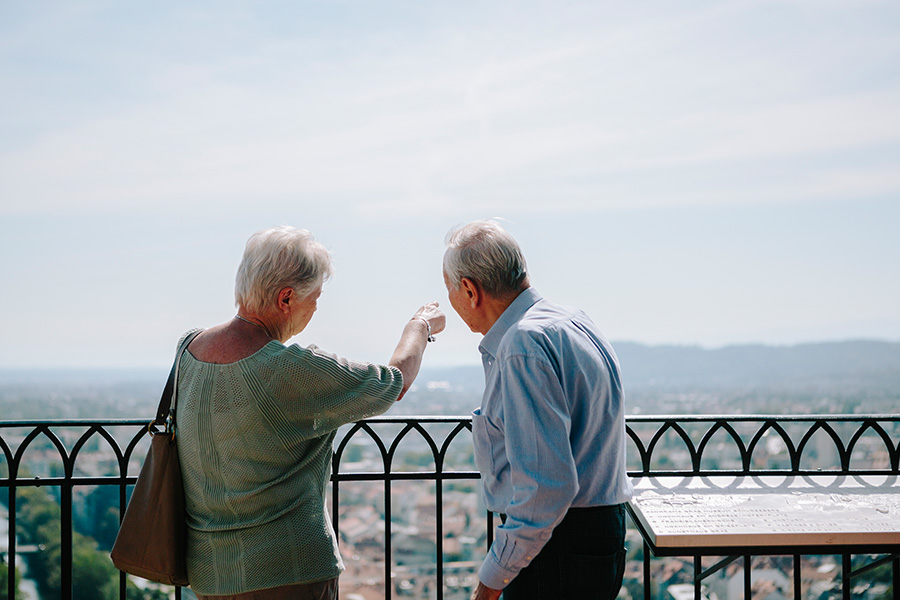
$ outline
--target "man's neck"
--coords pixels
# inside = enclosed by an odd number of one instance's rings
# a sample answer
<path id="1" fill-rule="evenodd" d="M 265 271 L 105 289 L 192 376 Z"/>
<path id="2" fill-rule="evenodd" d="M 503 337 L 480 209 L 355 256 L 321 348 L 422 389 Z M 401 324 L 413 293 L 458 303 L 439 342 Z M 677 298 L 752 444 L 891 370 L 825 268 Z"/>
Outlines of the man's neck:
<path id="1" fill-rule="evenodd" d="M 486 326 L 482 334 L 487 333 L 496 322 L 521 293 L 525 291 L 529 287 L 525 287 L 520 290 L 500 297 L 497 297 L 485 294 L 485 300 L 484 305 Z"/>

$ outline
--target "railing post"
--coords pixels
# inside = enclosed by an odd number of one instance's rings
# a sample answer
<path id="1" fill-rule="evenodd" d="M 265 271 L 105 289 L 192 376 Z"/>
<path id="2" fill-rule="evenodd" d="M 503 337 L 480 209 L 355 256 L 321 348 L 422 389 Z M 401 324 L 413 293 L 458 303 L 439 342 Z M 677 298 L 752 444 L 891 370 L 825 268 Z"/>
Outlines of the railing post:
<path id="1" fill-rule="evenodd" d="M 392 516 L 391 497 L 391 478 L 389 473 L 386 473 L 384 482 L 385 494 L 385 599 L 390 600 L 392 596 L 391 565 L 392 561 L 392 536 L 391 532 L 392 528 L 391 523 Z"/>
<path id="2" fill-rule="evenodd" d="M 126 510 L 127 504 L 127 460 L 124 460 L 124 466 L 120 466 L 121 472 L 121 477 L 119 485 L 119 525 L 121 525 Z M 125 572 L 119 571 L 119 596 L 120 600 L 126 600 L 127 594 L 127 577 Z"/>
<path id="3" fill-rule="evenodd" d="M 494 514 L 491 510 L 487 510 L 487 551 L 489 551 L 491 546 L 493 542 L 494 534 Z"/>
<path id="4" fill-rule="evenodd" d="M 16 581 L 16 519 L 16 496 L 15 473 L 14 466 L 10 464 L 10 477 L 8 509 L 9 509 L 8 525 L 9 529 L 8 540 L 8 598 L 12 599 L 15 598 Z"/>
<path id="5" fill-rule="evenodd" d="M 73 600 L 73 516 L 72 497 L 73 493 L 71 480 L 67 478 L 60 486 L 61 498 L 61 529 L 60 533 L 61 553 L 61 599 L 66 600 Z"/>
<path id="6" fill-rule="evenodd" d="M 443 512 L 442 508 L 443 502 L 443 480 L 441 475 L 443 471 L 443 464 L 438 465 L 436 460 L 436 494 L 435 498 L 436 522 L 436 570 L 437 600 L 443 600 L 443 529 Z"/>

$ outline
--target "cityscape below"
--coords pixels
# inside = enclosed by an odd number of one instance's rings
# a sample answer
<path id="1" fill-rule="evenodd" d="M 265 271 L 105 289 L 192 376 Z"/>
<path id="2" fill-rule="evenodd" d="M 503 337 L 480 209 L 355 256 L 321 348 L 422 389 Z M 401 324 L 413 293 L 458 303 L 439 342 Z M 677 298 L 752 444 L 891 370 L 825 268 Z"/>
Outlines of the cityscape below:
<path id="1" fill-rule="evenodd" d="M 746 347 L 714 350 L 617 344 L 625 380 L 628 415 L 895 414 L 900 401 L 900 344 L 877 342 L 844 342 L 784 348 Z M 349 481 L 341 483 L 338 506 L 339 542 L 346 569 L 340 580 L 342 600 L 371 600 L 384 597 L 387 584 L 395 598 L 422 600 L 436 597 L 436 552 L 442 552 L 444 599 L 466 600 L 477 582 L 477 571 L 487 546 L 487 522 L 477 479 L 446 480 L 442 483 L 440 512 L 434 480 L 400 480 L 390 482 L 390 508 L 385 506 L 385 484 L 380 481 Z M 0 371 L 0 421 L 143 418 L 151 415 L 165 374 L 146 371 L 99 371 L 71 372 Z M 58 514 L 58 487 L 20 488 L 17 493 L 17 555 L 19 600 L 46 600 L 53 597 L 53 567 L 46 564 L 46 514 Z M 96 598 L 118 598 L 118 577 L 107 557 L 119 523 L 117 486 L 78 486 L 73 499 L 73 524 L 80 546 L 95 552 L 92 572 L 111 575 L 110 580 L 87 584 L 76 574 L 76 586 L 95 585 Z M 409 395 L 385 416 L 466 416 L 479 404 L 482 381 L 480 367 L 425 368 Z M 752 571 L 754 600 L 792 600 L 791 558 L 756 557 Z M 840 560 L 833 556 L 812 556 L 802 558 L 803 597 L 818 600 L 839 597 Z M 653 560 L 655 597 L 676 600 L 693 596 L 691 563 L 677 558 Z M 372 438 L 356 434 L 341 451 L 340 472 L 381 472 L 384 460 Z M 422 436 L 409 435 L 399 444 L 391 465 L 391 471 L 434 471 L 433 452 Z M 620 599 L 642 599 L 643 544 L 634 526 L 629 527 L 627 566 Z M 33 440 L 22 463 L 31 477 L 54 477 L 62 467 L 57 450 L 49 440 Z M 113 451 L 94 437 L 78 457 L 79 476 L 110 476 L 118 471 Z M 707 600 L 738 600 L 743 597 L 742 567 L 736 562 L 703 583 Z M 442 471 L 474 471 L 475 466 L 468 432 L 450 442 Z M 890 579 L 877 574 L 853 596 L 859 600 L 880 600 L 889 597 Z M 171 590 L 136 580 L 128 585 L 128 599 L 157 600 L 170 597 Z M 684 449 L 674 437 L 663 441 L 657 460 L 680 464 L 686 460 Z M 860 459 L 873 469 L 883 465 L 887 456 L 876 441 L 861 445 Z M 0 555 L 5 555 L 8 538 L 8 488 L 0 488 Z M 0 429 L 0 437 L 14 452 L 33 426 Z M 782 460 L 786 449 L 780 437 L 773 436 L 765 442 L 766 461 Z M 811 459 L 824 469 L 836 459 L 818 439 Z M 385 581 L 386 518 L 390 518 L 391 546 L 390 582 Z M 452 425 L 427 423 L 428 434 L 442 440 Z M 628 452 L 629 470 L 641 468 L 636 452 Z M 0 454 L 0 478 L 9 477 L 6 459 Z M 379 429 L 398 431 L 399 424 L 378 424 Z M 435 539 L 440 513 L 442 540 Z M 341 441 L 351 426 L 345 426 L 338 436 Z"/>

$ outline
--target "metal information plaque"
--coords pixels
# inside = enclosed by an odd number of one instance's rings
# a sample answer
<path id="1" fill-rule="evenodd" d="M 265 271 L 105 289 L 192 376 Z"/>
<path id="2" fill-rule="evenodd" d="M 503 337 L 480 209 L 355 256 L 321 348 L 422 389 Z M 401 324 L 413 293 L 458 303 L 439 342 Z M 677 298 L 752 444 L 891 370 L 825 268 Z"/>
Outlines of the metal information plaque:
<path id="1" fill-rule="evenodd" d="M 659 548 L 762 546 L 866 546 L 900 544 L 900 480 L 895 476 L 821 476 L 695 477 L 635 478 L 635 498 L 630 502 L 632 511 L 652 544 Z"/>

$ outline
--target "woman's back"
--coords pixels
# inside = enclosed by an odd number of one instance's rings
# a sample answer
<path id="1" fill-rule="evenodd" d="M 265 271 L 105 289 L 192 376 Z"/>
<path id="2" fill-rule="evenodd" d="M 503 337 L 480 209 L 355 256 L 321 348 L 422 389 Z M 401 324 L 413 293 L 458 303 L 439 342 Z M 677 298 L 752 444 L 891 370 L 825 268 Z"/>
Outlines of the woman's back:
<path id="1" fill-rule="evenodd" d="M 200 594 L 228 594 L 250 589 L 337 577 L 342 566 L 323 500 L 330 469 L 333 436 L 339 425 L 387 411 L 401 390 L 402 378 L 395 368 L 348 361 L 318 350 L 270 341 L 252 354 L 232 363 L 218 364 L 197 360 L 189 349 L 182 362 L 179 376 L 178 425 L 179 453 L 184 477 L 189 529 L 188 566 L 192 587 Z"/>

